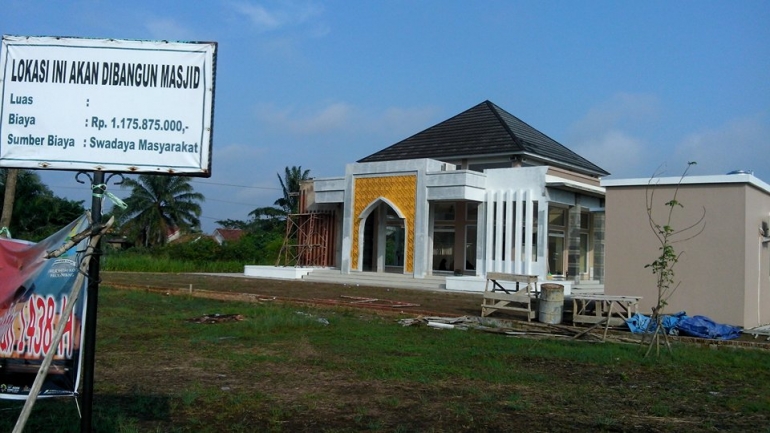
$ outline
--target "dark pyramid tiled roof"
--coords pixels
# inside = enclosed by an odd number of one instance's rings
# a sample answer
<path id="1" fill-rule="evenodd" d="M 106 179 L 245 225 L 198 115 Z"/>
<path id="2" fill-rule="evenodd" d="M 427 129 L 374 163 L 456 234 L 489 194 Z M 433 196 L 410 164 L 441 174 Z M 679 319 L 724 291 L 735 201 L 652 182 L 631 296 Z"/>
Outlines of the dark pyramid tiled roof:
<path id="1" fill-rule="evenodd" d="M 357 162 L 371 162 L 426 158 L 438 159 L 475 157 L 486 155 L 516 155 L 542 161 L 549 165 L 560 167 L 596 176 L 605 176 L 609 173 L 489 101 L 485 101 L 455 116 L 360 160 Z"/>

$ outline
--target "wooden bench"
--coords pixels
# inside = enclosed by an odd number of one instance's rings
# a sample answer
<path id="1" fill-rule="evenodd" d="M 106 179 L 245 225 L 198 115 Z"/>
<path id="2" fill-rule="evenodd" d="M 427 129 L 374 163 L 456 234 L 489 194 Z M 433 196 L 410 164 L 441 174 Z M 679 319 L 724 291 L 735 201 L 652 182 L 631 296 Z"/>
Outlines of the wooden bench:
<path id="1" fill-rule="evenodd" d="M 591 324 L 606 323 L 606 327 L 613 326 L 621 326 L 625 324 L 627 320 L 637 312 L 638 303 L 641 297 L 633 296 L 614 296 L 599 294 L 588 294 L 584 295 L 572 295 L 573 309 L 573 324 L 584 323 Z"/>
<path id="2" fill-rule="evenodd" d="M 486 282 L 483 301 L 481 306 L 482 310 L 481 316 L 484 317 L 497 311 L 504 311 L 516 314 L 525 314 L 528 321 L 535 318 L 536 312 L 533 308 L 533 301 L 537 296 L 537 288 L 536 284 L 538 277 L 534 275 L 526 275 L 492 272 L 488 272 L 486 278 Z M 511 282 L 515 283 L 513 287 L 506 288 L 499 282 Z"/>

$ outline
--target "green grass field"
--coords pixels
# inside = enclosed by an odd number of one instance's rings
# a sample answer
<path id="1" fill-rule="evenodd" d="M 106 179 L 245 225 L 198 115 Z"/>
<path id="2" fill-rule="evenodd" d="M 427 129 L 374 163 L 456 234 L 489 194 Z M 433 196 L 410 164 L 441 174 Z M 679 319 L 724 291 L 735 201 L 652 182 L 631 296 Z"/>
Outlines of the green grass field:
<path id="1" fill-rule="evenodd" d="M 238 303 L 101 288 L 99 307 L 94 426 L 98 432 L 347 432 L 370 431 L 394 432 L 605 431 L 685 432 L 700 431 L 770 431 L 770 353 L 758 350 L 722 348 L 718 350 L 676 344 L 673 357 L 644 358 L 640 346 L 506 337 L 487 333 L 400 326 L 392 316 L 382 317 L 358 310 L 320 309 L 264 303 Z M 72 399 L 39 401 L 25 432 L 79 432 L 78 410 Z M 11 431 L 23 403 L 0 401 L 0 431 Z M 245 320 L 215 324 L 197 324 L 188 320 L 210 313 L 242 315 Z"/>

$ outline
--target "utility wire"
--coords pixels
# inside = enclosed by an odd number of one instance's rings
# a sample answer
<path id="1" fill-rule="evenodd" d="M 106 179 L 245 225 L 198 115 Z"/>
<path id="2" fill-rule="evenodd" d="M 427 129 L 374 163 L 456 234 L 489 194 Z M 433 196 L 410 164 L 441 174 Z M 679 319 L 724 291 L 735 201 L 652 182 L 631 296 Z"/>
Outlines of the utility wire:
<path id="1" fill-rule="evenodd" d="M 206 198 L 205 202 L 206 201 L 210 201 L 226 203 L 233 204 L 248 206 L 257 206 L 253 203 L 248 203 L 229 201 L 216 199 L 212 199 Z"/>
<path id="2" fill-rule="evenodd" d="M 244 185 L 230 184 L 226 183 L 206 182 L 199 181 L 195 180 L 191 180 L 192 183 L 206 184 L 211 185 L 225 186 L 234 187 L 254 189 L 271 190 L 276 190 L 281 191 L 281 188 L 267 187 L 248 186 Z"/>

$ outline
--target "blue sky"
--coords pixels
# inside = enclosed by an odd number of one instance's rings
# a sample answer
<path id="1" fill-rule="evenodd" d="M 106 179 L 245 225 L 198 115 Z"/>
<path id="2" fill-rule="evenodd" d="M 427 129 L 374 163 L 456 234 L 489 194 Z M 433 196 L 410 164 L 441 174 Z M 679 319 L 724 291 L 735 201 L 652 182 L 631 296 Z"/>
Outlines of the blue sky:
<path id="1" fill-rule="evenodd" d="M 253 208 L 271 205 L 281 194 L 277 176 L 287 166 L 300 166 L 314 177 L 342 176 L 346 165 L 461 112 L 487 99 L 612 173 L 612 178 L 648 177 L 663 165 L 666 175 L 679 175 L 689 159 L 699 162 L 692 175 L 722 174 L 735 169 L 752 170 L 759 179 L 770 181 L 770 1 L 460 1 L 454 0 L 388 1 L 146 1 L 116 2 L 89 0 L 65 2 L 3 0 L 0 10 L 0 33 L 14 35 L 217 41 L 218 51 L 212 177 L 192 179 L 195 188 L 206 196 L 202 219 L 204 231 L 212 232 L 218 219 L 245 219 Z M 87 188 L 75 182 L 73 173 L 45 172 L 42 177 L 57 194 L 90 204 Z M 112 186 L 113 193 L 124 198 L 128 192 Z"/>

